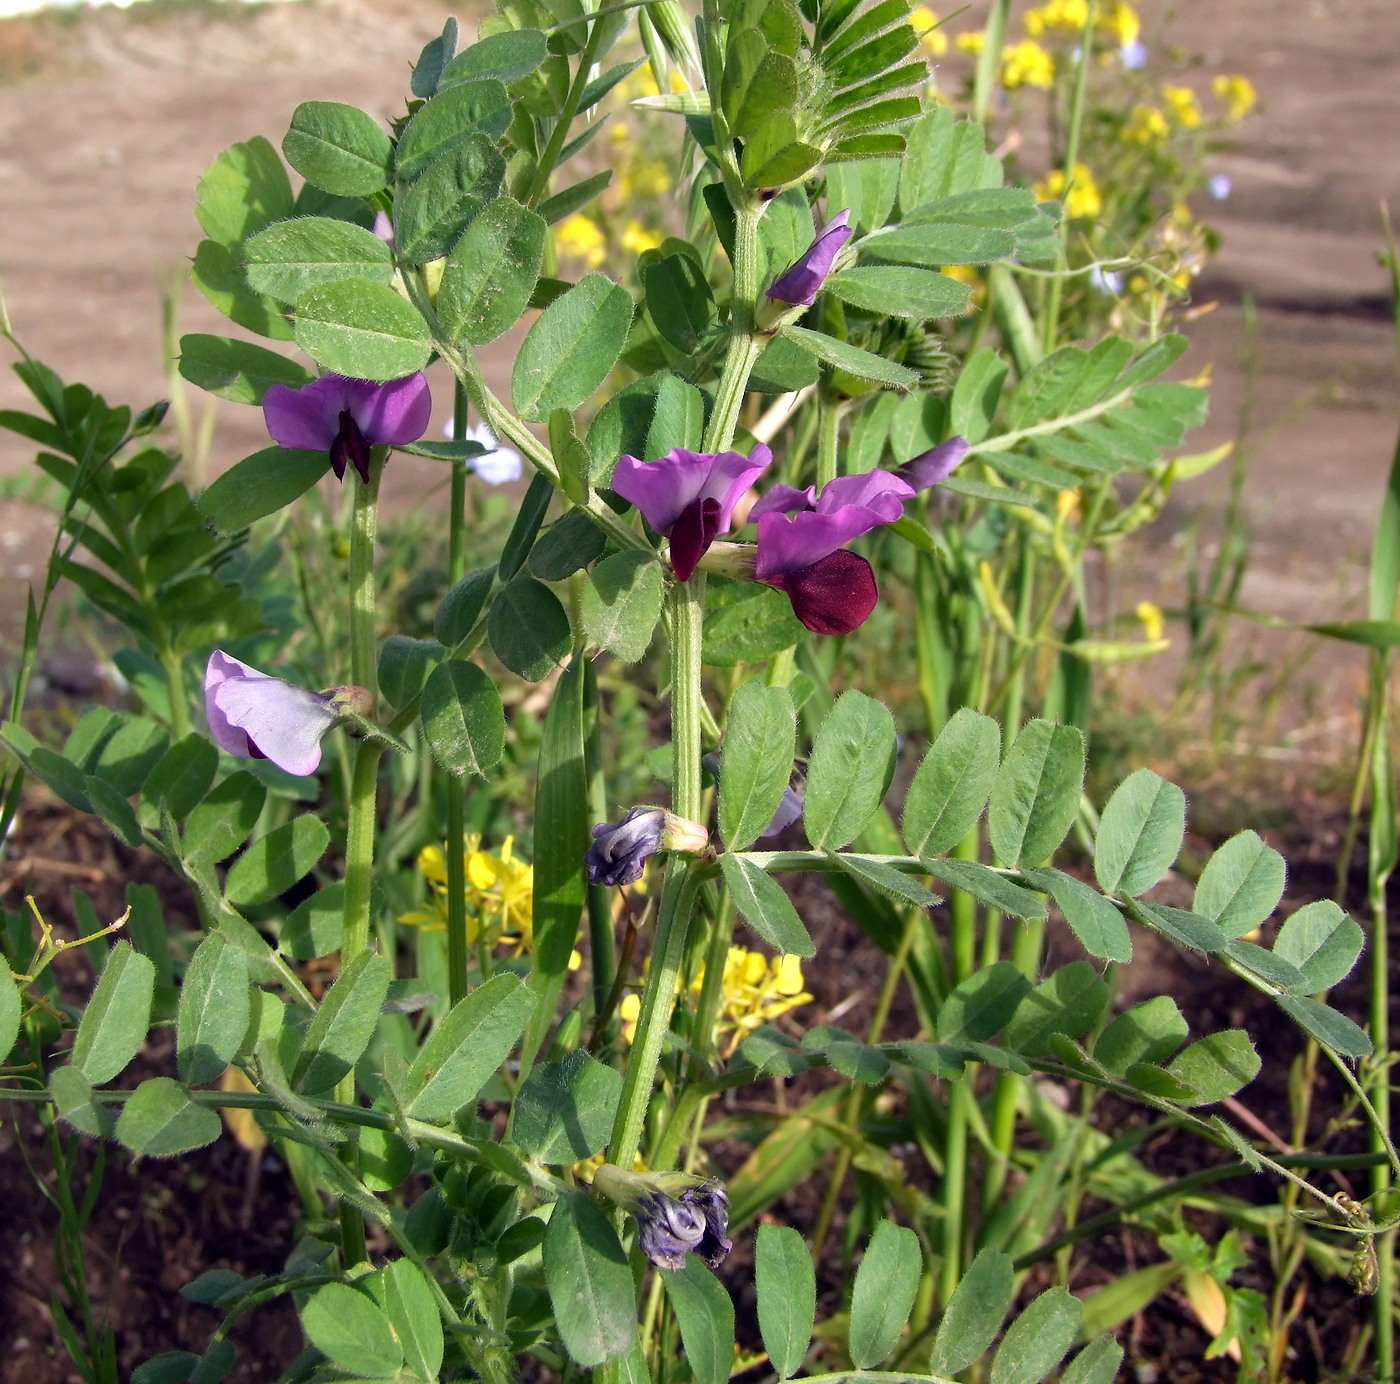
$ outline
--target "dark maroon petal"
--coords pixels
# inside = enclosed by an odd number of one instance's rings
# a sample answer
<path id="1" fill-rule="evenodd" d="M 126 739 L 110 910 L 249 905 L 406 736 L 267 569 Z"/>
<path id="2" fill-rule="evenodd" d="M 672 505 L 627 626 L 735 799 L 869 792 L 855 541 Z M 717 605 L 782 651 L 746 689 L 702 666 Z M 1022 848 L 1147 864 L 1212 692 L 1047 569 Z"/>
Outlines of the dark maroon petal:
<path id="1" fill-rule="evenodd" d="M 330 448 L 331 464 L 337 478 L 343 480 L 348 462 L 353 465 L 363 482 L 369 483 L 370 446 L 349 409 L 340 411 L 338 432 Z"/>
<path id="2" fill-rule="evenodd" d="M 789 595 L 795 617 L 811 632 L 826 635 L 846 634 L 861 625 L 874 609 L 878 599 L 878 589 L 870 563 L 858 554 L 842 548 L 807 567 L 772 578 L 768 581 Z"/>
<path id="3" fill-rule="evenodd" d="M 670 538 L 671 565 L 677 579 L 683 581 L 689 578 L 700 559 L 711 545 L 718 532 L 721 515 L 721 501 L 706 497 L 689 504 L 671 529 Z"/>

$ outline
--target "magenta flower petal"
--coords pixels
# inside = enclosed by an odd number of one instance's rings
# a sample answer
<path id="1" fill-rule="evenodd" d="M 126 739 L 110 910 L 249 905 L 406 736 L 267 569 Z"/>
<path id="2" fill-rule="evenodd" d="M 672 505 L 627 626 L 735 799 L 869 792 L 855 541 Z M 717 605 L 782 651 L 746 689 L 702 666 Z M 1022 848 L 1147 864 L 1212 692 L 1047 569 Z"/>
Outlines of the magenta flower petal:
<path id="1" fill-rule="evenodd" d="M 279 445 L 286 448 L 329 451 L 338 434 L 340 413 L 349 406 L 348 379 L 338 375 L 326 375 L 298 388 L 279 384 L 271 386 L 264 397 L 263 409 L 268 432 Z"/>
<path id="2" fill-rule="evenodd" d="M 816 501 L 815 486 L 801 489 L 778 482 L 763 494 L 749 511 L 749 519 L 755 522 L 763 515 L 769 513 L 791 513 L 810 509 L 814 507 Z"/>
<path id="3" fill-rule="evenodd" d="M 781 574 L 768 582 L 788 594 L 796 618 L 811 632 L 824 635 L 837 635 L 849 633 L 863 623 L 878 602 L 878 589 L 871 566 L 865 558 L 848 550 L 842 549 L 831 553 L 807 567 Z"/>
<path id="4" fill-rule="evenodd" d="M 881 470 L 874 471 L 836 478 L 827 484 L 815 501 L 814 508 L 817 513 L 833 514 L 849 506 L 866 508 L 881 516 L 878 523 L 892 522 L 900 517 L 903 505 L 915 492 L 906 482 L 892 473 Z"/>
<path id="5" fill-rule="evenodd" d="M 238 757 L 268 759 L 287 772 L 299 776 L 311 775 L 321 763 L 320 738 L 341 719 L 328 697 L 258 671 L 217 650 L 210 656 L 205 679 L 206 713 L 213 736 L 221 748 Z"/>
<path id="6" fill-rule="evenodd" d="M 902 464 L 895 473 L 909 484 L 915 492 L 922 491 L 942 482 L 958 467 L 969 449 L 969 443 L 964 437 L 954 436 L 930 450 L 923 453 Z"/>
<path id="7" fill-rule="evenodd" d="M 848 225 L 850 210 L 842 210 L 830 222 L 809 248 L 766 290 L 766 297 L 791 304 L 810 306 L 833 269 L 837 256 L 854 232 Z"/>
<path id="8" fill-rule="evenodd" d="M 427 380 L 421 371 L 407 377 L 382 384 L 359 380 L 347 380 L 350 411 L 366 441 L 373 445 L 403 445 L 419 440 L 428 429 L 431 411 L 431 397 Z"/>
<path id="9" fill-rule="evenodd" d="M 771 462 L 771 450 L 759 443 L 748 458 L 737 452 L 706 454 L 678 448 L 649 463 L 624 453 L 615 464 L 610 487 L 640 510 L 653 529 L 672 540 L 672 567 L 678 579 L 685 580 L 718 534 L 729 528 L 737 501 Z"/>
<path id="10" fill-rule="evenodd" d="M 842 547 L 854 538 L 890 521 L 882 511 L 860 505 L 846 505 L 835 512 L 826 514 L 810 510 L 791 516 L 769 513 L 759 519 L 755 577 L 758 581 L 767 581 L 808 567 Z"/>

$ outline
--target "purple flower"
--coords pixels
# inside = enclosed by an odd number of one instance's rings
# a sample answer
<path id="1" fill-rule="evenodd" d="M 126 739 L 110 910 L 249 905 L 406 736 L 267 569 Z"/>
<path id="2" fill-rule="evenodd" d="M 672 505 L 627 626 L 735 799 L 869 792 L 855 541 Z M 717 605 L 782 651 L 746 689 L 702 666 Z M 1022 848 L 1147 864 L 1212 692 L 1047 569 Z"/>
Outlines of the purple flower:
<path id="1" fill-rule="evenodd" d="M 775 487 L 754 506 L 759 516 L 755 579 L 780 588 L 788 595 L 799 622 L 816 634 L 845 634 L 856 628 L 869 616 L 879 596 L 872 569 L 866 559 L 843 548 L 853 538 L 900 518 L 904 501 L 915 493 L 909 484 L 889 472 L 878 470 L 830 481 L 819 495 L 785 486 Z"/>
<path id="2" fill-rule="evenodd" d="M 908 483 L 916 492 L 930 488 L 948 478 L 961 462 L 969 449 L 969 442 L 961 436 L 955 436 L 906 462 L 896 468 L 895 474 Z"/>
<path id="3" fill-rule="evenodd" d="M 766 297 L 791 304 L 811 306 L 832 270 L 838 254 L 854 233 L 849 226 L 850 210 L 841 210 L 829 223 L 811 245 L 766 291 Z"/>
<path id="4" fill-rule="evenodd" d="M 205 678 L 206 715 L 215 741 L 222 749 L 237 757 L 267 759 L 294 776 L 306 776 L 316 771 L 321 759 L 320 738 L 342 719 L 345 688 L 319 694 L 254 669 L 217 649 L 210 655 Z"/>
<path id="5" fill-rule="evenodd" d="M 1139 70 L 1145 66 L 1148 58 L 1148 51 L 1145 45 L 1137 39 L 1121 44 L 1119 54 L 1125 70 Z"/>
<path id="6" fill-rule="evenodd" d="M 402 445 L 418 440 L 428 428 L 432 401 L 425 376 L 420 372 L 383 384 L 330 373 L 299 388 L 274 384 L 264 396 L 263 409 L 269 433 L 281 447 L 328 452 L 337 478 L 343 480 L 347 464 L 352 464 L 365 482 L 369 477 L 370 449 L 375 445 Z"/>
<path id="7" fill-rule="evenodd" d="M 769 823 L 758 839 L 763 840 L 775 837 L 801 817 L 804 809 L 804 792 L 790 784 L 784 791 L 780 802 Z"/>
<path id="8" fill-rule="evenodd" d="M 1218 174 L 1213 176 L 1208 180 L 1207 187 L 1212 198 L 1219 201 L 1225 200 L 1230 196 L 1232 189 L 1232 181 L 1228 175 Z"/>
<path id="9" fill-rule="evenodd" d="M 627 454 L 619 457 L 612 475 L 611 488 L 640 509 L 650 526 L 670 540 L 672 569 L 679 580 L 687 580 L 718 534 L 729 529 L 735 504 L 773 459 L 769 448 L 759 443 L 750 458 L 733 451 L 716 454 L 698 453 L 678 448 L 649 463 Z"/>

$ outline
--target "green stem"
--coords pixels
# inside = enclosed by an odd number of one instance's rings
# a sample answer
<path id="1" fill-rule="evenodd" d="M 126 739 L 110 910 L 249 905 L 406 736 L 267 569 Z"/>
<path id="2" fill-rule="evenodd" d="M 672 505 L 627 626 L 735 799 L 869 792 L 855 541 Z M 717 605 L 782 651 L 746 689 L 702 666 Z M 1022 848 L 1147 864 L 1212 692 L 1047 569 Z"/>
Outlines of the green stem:
<path id="1" fill-rule="evenodd" d="M 1073 89 L 1064 160 L 1066 200 L 1072 187 L 1079 150 L 1090 68 L 1093 60 L 1093 38 L 1097 17 L 1097 0 L 1089 0 L 1080 45 L 1080 55 Z M 1050 281 L 1049 296 L 1042 328 L 1044 349 L 1048 352 L 1054 349 L 1057 343 L 1065 271 L 1067 267 L 1068 233 L 1069 219 L 1066 215 L 1061 218 L 1060 234 L 1056 265 L 1057 273 Z"/>
<path id="2" fill-rule="evenodd" d="M 638 1023 L 608 1153 L 609 1162 L 630 1169 L 638 1150 L 646 1111 L 674 1005 L 698 880 L 691 858 L 674 855 L 667 861 L 650 966 L 642 995 Z M 673 809 L 679 816 L 698 820 L 702 806 L 701 767 L 701 652 L 704 574 L 696 572 L 687 582 L 672 585 L 672 661 Z"/>
<path id="3" fill-rule="evenodd" d="M 448 981 L 450 1003 L 454 1005 L 468 993 L 468 928 L 466 908 L 464 785 L 451 774 L 445 776 L 446 810 L 446 842 Z M 452 462 L 449 525 L 449 581 L 455 584 L 466 573 L 466 530 L 467 464 L 463 459 Z M 453 438 L 462 441 L 466 435 L 467 391 L 459 379 L 454 389 Z"/>
<path id="4" fill-rule="evenodd" d="M 988 15 L 974 80 L 973 117 L 978 123 L 985 124 L 990 106 L 992 93 L 998 83 L 1001 55 L 1011 7 L 1011 0 L 994 0 Z"/>
<path id="5" fill-rule="evenodd" d="M 190 732 L 187 692 L 183 672 L 182 660 L 176 651 L 167 645 L 161 648 L 161 662 L 165 674 L 170 705 L 171 729 L 173 738 L 178 741 Z"/>
<path id="6" fill-rule="evenodd" d="M 651 962 L 642 996 L 636 1033 L 608 1151 L 608 1161 L 620 1167 L 631 1168 L 640 1145 L 647 1107 L 674 1005 L 697 882 L 688 860 L 674 855 L 667 862 Z"/>
<path id="7" fill-rule="evenodd" d="M 551 132 L 549 141 L 536 169 L 524 201 L 527 206 L 534 207 L 545 191 L 580 105 L 581 99 L 590 79 L 590 74 L 598 56 L 598 49 L 606 26 L 604 21 L 595 16 L 592 23 L 571 84 L 562 107 Z"/>
<path id="8" fill-rule="evenodd" d="M 369 947 L 371 890 L 375 836 L 378 766 L 384 743 L 375 739 L 361 739 L 356 746 L 348 800 L 345 857 L 344 929 L 340 960 L 343 969 Z M 376 446 L 372 452 L 368 482 L 355 478 L 349 560 L 349 604 L 351 683 L 368 689 L 377 699 L 375 546 L 378 489 L 388 449 Z M 363 1215 L 349 1200 L 342 1200 L 340 1210 L 343 1261 L 346 1268 L 367 1261 Z M 356 1104 L 355 1077 L 351 1072 L 336 1087 L 336 1099 L 347 1106 Z M 358 1177 L 358 1145 L 353 1137 L 341 1147 L 341 1157 L 349 1171 Z"/>
<path id="9" fill-rule="evenodd" d="M 819 423 L 817 461 L 817 487 L 819 491 L 836 478 L 838 459 L 840 426 L 845 410 L 841 402 L 823 397 L 819 405 Z"/>
<path id="10" fill-rule="evenodd" d="M 749 196 L 736 206 L 734 274 L 730 308 L 730 341 L 717 387 L 715 404 L 705 436 L 704 449 L 709 452 L 725 451 L 732 444 L 750 374 L 766 344 L 765 338 L 755 332 L 755 308 L 760 290 L 758 228 L 766 204 Z"/>

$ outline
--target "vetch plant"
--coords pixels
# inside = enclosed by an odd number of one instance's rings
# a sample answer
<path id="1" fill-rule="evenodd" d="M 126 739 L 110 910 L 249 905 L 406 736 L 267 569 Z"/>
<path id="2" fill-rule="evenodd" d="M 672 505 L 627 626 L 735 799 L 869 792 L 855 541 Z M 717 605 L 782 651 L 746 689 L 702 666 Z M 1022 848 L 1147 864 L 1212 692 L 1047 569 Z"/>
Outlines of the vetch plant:
<path id="1" fill-rule="evenodd" d="M 292 1297 L 309 1346 L 286 1378 L 514 1380 L 526 1372 L 724 1384 L 735 1368 L 735 1244 L 752 1244 L 759 1338 L 777 1377 L 949 1379 L 991 1354 L 994 1381 L 1062 1378 L 1108 1384 L 1123 1354 L 1109 1334 L 1175 1279 L 1177 1260 L 1105 1298 L 1076 1296 L 1075 1249 L 1128 1216 L 1167 1236 L 1188 1193 L 1248 1169 L 1281 1181 L 1321 1219 L 1297 1231 L 1325 1270 L 1345 1274 L 1395 1221 L 1385 1195 L 1355 1202 L 1333 1173 L 1400 1163 L 1358 1063 L 1381 1062 L 1367 1033 L 1326 998 L 1361 956 L 1361 930 L 1337 905 L 1317 900 L 1263 934 L 1284 895 L 1284 860 L 1252 831 L 1227 840 L 1171 904 L 1156 892 L 1183 852 L 1185 794 L 1144 767 L 1097 806 L 1084 795 L 1095 668 L 1157 651 L 1098 607 L 1088 561 L 1160 513 L 1174 484 L 1211 464 L 1179 451 L 1207 403 L 1199 385 L 1164 379 L 1187 343 L 1156 328 L 1063 344 L 1057 305 L 1037 319 L 1021 287 L 1067 268 L 1064 209 L 1006 181 L 980 124 L 926 101 L 920 32 L 903 5 L 707 1 L 698 17 L 656 0 L 635 13 L 639 58 L 611 59 L 634 14 L 509 0 L 464 48 L 455 20 L 418 56 L 404 113 L 387 128 L 357 107 L 313 100 L 296 108 L 279 151 L 259 137 L 220 154 L 201 186 L 194 282 L 246 337 L 184 337 L 181 374 L 227 400 L 262 408 L 273 440 L 193 497 L 141 421 L 27 359 L 18 368 L 41 413 L 6 415 L 63 495 L 57 539 L 6 724 L 5 826 L 29 777 L 157 859 L 191 892 L 200 928 L 173 947 L 155 893 L 132 885 L 130 936 L 108 950 L 85 1008 L 59 1004 L 46 940 L 6 922 L 0 988 L 1 1097 L 38 1111 L 56 1142 L 101 1138 L 141 1157 L 177 1155 L 220 1138 L 219 1109 L 247 1110 L 296 1172 L 304 1234 L 277 1275 L 203 1274 L 183 1291 L 226 1315 L 201 1357 L 175 1342 L 136 1371 L 140 1382 L 219 1379 L 234 1360 L 230 1325 L 278 1295 Z M 1279 1151 L 1244 1102 L 1263 1061 L 1245 1027 L 1196 1034 L 1167 994 L 1115 1012 L 1114 977 L 1144 930 L 1236 979 L 1302 1027 L 1351 1092 L 1337 1124 Z M 610 173 L 585 168 L 609 99 L 645 61 L 656 89 L 637 104 L 674 121 L 685 221 L 573 280 L 564 229 L 602 194 Z M 65 576 L 118 628 L 132 706 L 88 709 L 60 748 L 19 723 L 50 593 Z M 443 572 L 385 570 L 378 490 L 395 447 L 444 465 Z M 487 552 L 472 542 L 470 410 L 531 469 L 504 543 Z M 814 1020 L 821 951 L 839 930 L 877 952 L 878 989 Z M 292 518 L 331 468 L 348 489 L 335 542 L 298 546 Z M 1217 1152 L 1205 1179 L 1164 1183 L 1138 1153 L 1159 1132 Z M 123 1083 L 152 1023 L 174 1023 L 170 1071 Z M 453 377 L 452 438 L 426 441 L 430 360 Z M 433 593 L 431 618 L 403 627 L 386 593 L 412 583 Z M 1101 1093 L 1147 1112 L 1140 1138 L 1097 1119 Z M 1084 955 L 1052 965 L 1043 940 L 1053 907 Z M 784 1223 L 789 1192 L 815 1187 L 810 1239 Z M 979 315 L 958 266 L 978 266 L 1001 287 Z M 815 1334 L 816 1260 L 842 1313 Z M 486 363 L 522 322 L 506 390 Z M 826 1250 L 837 1222 L 860 1263 L 851 1275 Z M 311 666 L 326 694 L 257 671 Z M 1053 1260 L 1058 1281 L 1031 1296 L 1025 1271 Z M 1353 1122 L 1374 1138 L 1371 1152 L 1338 1151 Z M 210 735 L 193 728 L 204 669 Z M 335 977 L 315 994 L 301 966 Z"/>

